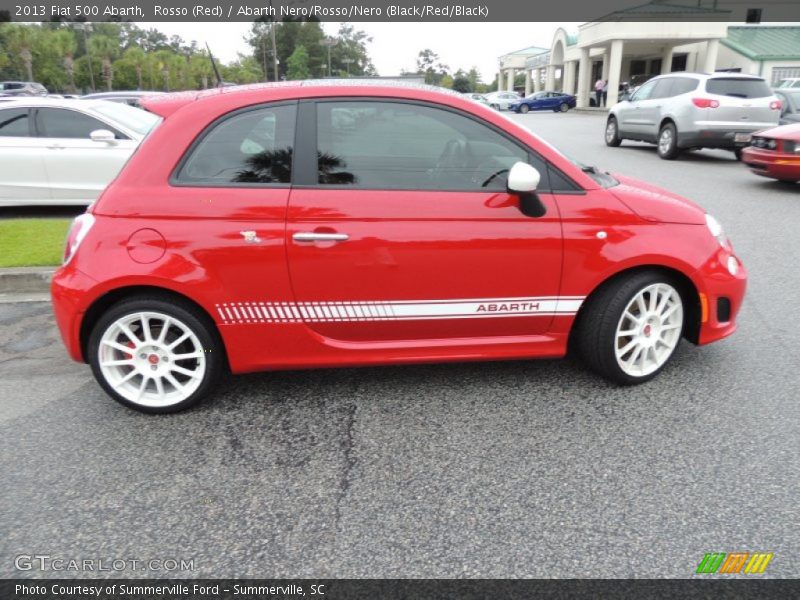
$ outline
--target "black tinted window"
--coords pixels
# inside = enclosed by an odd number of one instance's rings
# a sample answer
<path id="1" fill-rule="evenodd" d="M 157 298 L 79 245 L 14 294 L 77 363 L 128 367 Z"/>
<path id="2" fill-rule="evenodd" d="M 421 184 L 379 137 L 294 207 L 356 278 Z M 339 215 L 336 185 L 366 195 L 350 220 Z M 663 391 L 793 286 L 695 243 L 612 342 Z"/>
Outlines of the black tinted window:
<path id="1" fill-rule="evenodd" d="M 697 89 L 699 81 L 695 79 L 686 77 L 676 77 L 672 79 L 671 96 L 675 96 L 687 93 Z"/>
<path id="2" fill-rule="evenodd" d="M 772 94 L 767 84 L 763 79 L 726 78 L 713 78 L 706 81 L 706 91 L 712 94 L 743 98 L 759 98 L 772 96 Z"/>
<path id="3" fill-rule="evenodd" d="M 355 102 L 323 102 L 318 104 L 318 182 L 324 184 L 379 189 L 505 190 L 508 171 L 515 162 L 528 160 L 528 152 L 492 129 L 470 118 L 447 110 L 411 104 L 388 102 Z"/>
<path id="4" fill-rule="evenodd" d="M 266 184 L 286 184 L 290 182 L 293 150 L 296 105 L 284 105 L 250 110 L 225 119 L 213 125 L 193 150 L 178 174 L 178 179 L 181 183 L 223 185 L 228 183 L 239 184 L 257 183 Z"/>
<path id="5" fill-rule="evenodd" d="M 94 118 L 73 110 L 48 108 L 42 108 L 37 110 L 37 120 L 40 137 L 59 138 L 90 138 L 91 132 L 100 129 L 113 130 L 106 124 Z"/>
<path id="6" fill-rule="evenodd" d="M 29 137 L 29 116 L 28 109 L 8 109 L 0 111 L 0 136 L 9 137 Z"/>

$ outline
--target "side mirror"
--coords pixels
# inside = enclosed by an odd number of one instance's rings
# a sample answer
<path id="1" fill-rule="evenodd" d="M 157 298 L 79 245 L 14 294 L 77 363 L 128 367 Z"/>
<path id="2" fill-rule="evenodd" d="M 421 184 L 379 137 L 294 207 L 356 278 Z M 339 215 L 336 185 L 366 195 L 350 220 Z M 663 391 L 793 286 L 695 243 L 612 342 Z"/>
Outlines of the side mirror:
<path id="1" fill-rule="evenodd" d="M 97 142 L 112 144 L 116 142 L 115 134 L 109 130 L 105 129 L 99 129 L 91 132 L 90 137 L 92 141 Z"/>
<path id="2" fill-rule="evenodd" d="M 512 167 L 509 172 L 507 183 L 507 190 L 509 194 L 517 195 L 520 200 L 520 211 L 527 216 L 534 217 L 542 217 L 546 212 L 546 208 L 536 193 L 540 180 L 540 174 L 535 168 L 528 164 L 523 162 L 517 162 Z"/>

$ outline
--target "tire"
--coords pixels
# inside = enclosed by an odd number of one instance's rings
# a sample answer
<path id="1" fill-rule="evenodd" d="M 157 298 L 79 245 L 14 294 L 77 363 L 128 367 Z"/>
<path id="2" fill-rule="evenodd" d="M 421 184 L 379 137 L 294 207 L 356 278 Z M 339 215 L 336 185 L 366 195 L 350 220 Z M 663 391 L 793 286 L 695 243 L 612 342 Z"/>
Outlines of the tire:
<path id="1" fill-rule="evenodd" d="M 564 113 L 568 112 L 569 108 L 569 105 L 566 103 L 561 103 L 559 107 L 560 112 Z"/>
<path id="2" fill-rule="evenodd" d="M 605 134 L 605 141 L 607 146 L 614 147 L 619 147 L 622 141 L 621 137 L 620 137 L 616 118 L 612 116 L 608 118 Z"/>
<path id="3" fill-rule="evenodd" d="M 679 149 L 677 143 L 677 130 L 674 124 L 668 122 L 660 128 L 657 144 L 657 151 L 660 158 L 667 160 L 673 160 L 677 158 L 679 154 Z"/>
<path id="4" fill-rule="evenodd" d="M 738 148 L 733 150 L 735 158 L 738 162 L 742 160 L 742 149 Z"/>
<path id="5" fill-rule="evenodd" d="M 655 377 L 668 363 L 680 342 L 684 326 L 685 302 L 676 284 L 663 274 L 652 271 L 645 271 L 612 281 L 598 290 L 582 310 L 577 327 L 575 341 L 579 355 L 591 369 L 608 380 L 624 385 L 633 385 L 643 383 Z M 646 319 L 637 323 L 633 320 L 643 314 Z"/>
<path id="6" fill-rule="evenodd" d="M 494 109 L 499 111 L 500 109 L 499 105 L 497 104 L 491 104 L 490 107 Z"/>
<path id="7" fill-rule="evenodd" d="M 522 114 L 527 114 L 530 110 L 528 106 L 529 105 L 523 104 L 519 107 L 518 111 Z"/>
<path id="8" fill-rule="evenodd" d="M 114 304 L 103 314 L 93 328 L 88 345 L 88 357 L 94 376 L 106 393 L 125 406 L 144 413 L 167 413 L 181 411 L 195 405 L 211 391 L 224 370 L 225 360 L 224 348 L 218 333 L 208 317 L 188 303 L 156 296 L 139 296 Z M 124 350 L 128 347 L 136 351 L 128 353 Z M 145 329 L 151 333 L 145 336 Z"/>

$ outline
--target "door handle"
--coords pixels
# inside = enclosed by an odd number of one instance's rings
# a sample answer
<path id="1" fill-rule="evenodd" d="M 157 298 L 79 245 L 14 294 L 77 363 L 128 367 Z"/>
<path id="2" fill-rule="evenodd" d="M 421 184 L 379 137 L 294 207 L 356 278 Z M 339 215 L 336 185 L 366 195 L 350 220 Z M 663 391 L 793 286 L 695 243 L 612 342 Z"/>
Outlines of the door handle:
<path id="1" fill-rule="evenodd" d="M 337 242 L 342 241 L 346 241 L 349 239 L 349 235 L 341 233 L 328 233 L 306 232 L 298 232 L 293 234 L 293 240 L 296 242 L 306 242 L 329 241 Z"/>

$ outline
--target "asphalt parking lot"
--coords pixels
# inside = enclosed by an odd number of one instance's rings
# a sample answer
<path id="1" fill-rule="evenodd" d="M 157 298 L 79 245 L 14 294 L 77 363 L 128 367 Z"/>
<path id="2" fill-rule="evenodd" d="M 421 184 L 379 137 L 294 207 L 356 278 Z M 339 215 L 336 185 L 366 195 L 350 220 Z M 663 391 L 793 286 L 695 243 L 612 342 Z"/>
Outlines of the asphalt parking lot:
<path id="1" fill-rule="evenodd" d="M 692 152 L 675 162 L 659 160 L 652 146 L 629 143 L 606 149 L 602 139 L 604 119 L 601 115 L 540 113 L 513 117 L 579 160 L 655 183 L 694 199 L 721 220 L 750 273 L 750 286 L 736 335 L 704 349 L 683 343 L 670 367 L 655 380 L 637 388 L 617 388 L 589 374 L 570 360 L 417 366 L 256 374 L 226 380 L 214 400 L 184 414 L 154 417 L 137 414 L 109 400 L 91 378 L 88 367 L 69 362 L 58 338 L 48 304 L 0 304 L 0 577 L 78 575 L 14 570 L 14 556 L 39 553 L 63 558 L 194 559 L 193 577 L 691 577 L 705 552 L 763 551 L 775 553 L 764 577 L 800 576 L 800 455 L 799 353 L 796 312 L 800 289 L 797 229 L 800 222 L 800 188 L 755 177 L 725 151 Z M 177 573 L 142 571 L 100 575 L 163 576 Z"/>

